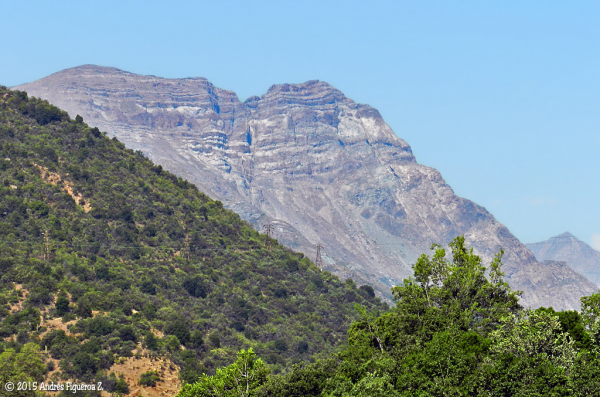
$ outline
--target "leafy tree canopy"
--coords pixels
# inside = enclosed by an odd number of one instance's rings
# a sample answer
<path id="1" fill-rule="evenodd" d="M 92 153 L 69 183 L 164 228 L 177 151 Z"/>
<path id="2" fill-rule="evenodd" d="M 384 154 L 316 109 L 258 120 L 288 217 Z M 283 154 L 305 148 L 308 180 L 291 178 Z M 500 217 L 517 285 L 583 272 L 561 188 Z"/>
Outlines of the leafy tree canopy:
<path id="1" fill-rule="evenodd" d="M 266 382 L 269 369 L 261 359 L 257 357 L 252 348 L 238 352 L 236 361 L 227 367 L 218 369 L 213 377 L 203 374 L 198 381 L 192 384 L 184 385 L 177 397 L 246 397 L 255 395 L 255 390 Z"/>

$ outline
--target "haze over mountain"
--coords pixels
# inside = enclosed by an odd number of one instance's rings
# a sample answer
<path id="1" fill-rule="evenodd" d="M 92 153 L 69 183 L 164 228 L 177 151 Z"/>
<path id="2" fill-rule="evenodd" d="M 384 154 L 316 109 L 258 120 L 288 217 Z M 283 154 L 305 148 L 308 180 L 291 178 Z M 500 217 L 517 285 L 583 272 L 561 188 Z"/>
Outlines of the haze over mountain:
<path id="1" fill-rule="evenodd" d="M 133 74 L 113 68 L 87 65 L 62 71 L 35 82 L 16 87 L 67 110 L 72 117 L 79 114 L 91 125 L 107 131 L 132 148 L 140 150 L 167 169 L 195 183 L 200 190 L 221 201 L 259 229 L 271 221 L 275 226 L 274 237 L 288 246 L 314 258 L 314 244 L 323 243 L 324 268 L 343 278 L 350 277 L 371 284 L 382 294 L 389 294 L 389 288 L 411 274 L 410 265 L 434 243 L 446 244 L 457 235 L 464 234 L 467 241 L 487 263 L 501 247 L 505 250 L 504 271 L 512 287 L 524 291 L 523 304 L 533 306 L 553 306 L 558 309 L 579 307 L 579 297 L 596 292 L 596 287 L 585 278 L 568 267 L 553 262 L 537 263 L 535 256 L 484 208 L 468 200 L 456 196 L 437 170 L 418 164 L 408 144 L 394 134 L 375 108 L 356 103 L 328 84 L 320 81 L 272 86 L 265 95 L 240 102 L 235 93 L 218 88 L 203 78 L 168 79 Z"/>
<path id="2" fill-rule="evenodd" d="M 600 253 L 592 248 L 587 244 L 578 239 L 569 232 L 566 232 L 542 242 L 525 244 L 534 254 L 538 260 L 543 260 L 564 261 L 573 269 L 586 277 L 600 287 Z"/>

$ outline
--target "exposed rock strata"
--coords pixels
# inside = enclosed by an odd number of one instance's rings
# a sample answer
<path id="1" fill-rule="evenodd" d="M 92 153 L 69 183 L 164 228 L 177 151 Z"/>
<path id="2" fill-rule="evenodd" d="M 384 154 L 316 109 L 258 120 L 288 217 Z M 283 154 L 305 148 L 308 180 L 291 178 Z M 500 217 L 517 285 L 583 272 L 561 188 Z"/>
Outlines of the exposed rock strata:
<path id="1" fill-rule="evenodd" d="M 527 244 L 526 245 L 534 254 L 538 260 L 545 261 L 545 260 L 564 261 L 573 269 L 586 277 L 596 285 L 600 287 L 600 253 L 568 232 L 559 235 L 542 242 Z"/>
<path id="2" fill-rule="evenodd" d="M 131 74 L 117 69 L 87 65 L 66 70 L 35 82 L 17 87 L 67 110 L 73 118 L 78 113 L 90 124 L 108 132 L 132 148 L 141 150 L 169 170 L 195 183 L 201 190 L 218 199 L 260 229 L 269 221 L 275 225 L 274 238 L 314 258 L 314 245 L 320 242 L 325 246 L 323 257 L 326 269 L 342 277 L 354 277 L 358 282 L 371 284 L 381 293 L 389 295 L 389 288 L 411 274 L 410 265 L 434 243 L 447 243 L 458 234 L 463 235 L 487 263 L 502 246 L 505 251 L 504 270 L 512 287 L 524 290 L 524 304 L 570 308 L 579 306 L 578 298 L 593 291 L 593 285 L 566 267 L 549 266 L 537 263 L 534 255 L 485 209 L 470 201 L 456 196 L 437 170 L 417 164 L 408 144 L 394 134 L 376 109 L 356 103 L 328 84 L 320 81 L 272 86 L 265 95 L 240 102 L 235 93 L 217 88 L 203 78 L 169 79 Z"/>

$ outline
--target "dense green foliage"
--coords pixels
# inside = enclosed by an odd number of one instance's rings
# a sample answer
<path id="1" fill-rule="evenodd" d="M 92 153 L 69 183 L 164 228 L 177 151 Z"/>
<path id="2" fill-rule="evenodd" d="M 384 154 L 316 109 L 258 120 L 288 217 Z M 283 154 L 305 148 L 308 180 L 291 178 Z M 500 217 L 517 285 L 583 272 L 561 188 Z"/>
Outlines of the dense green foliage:
<path id="1" fill-rule="evenodd" d="M 158 356 L 166 355 L 181 367 L 181 378 L 192 383 L 204 372 L 209 373 L 233 360 L 238 350 L 252 348 L 268 363 L 274 373 L 297 361 L 314 361 L 347 341 L 346 328 L 358 317 L 353 307 L 355 302 L 374 310 L 386 309 L 367 287 L 359 288 L 315 267 L 308 259 L 272 241 L 267 248 L 264 237 L 219 203 L 199 192 L 196 187 L 153 164 L 140 153 L 125 149 L 123 144 L 84 124 L 80 116 L 73 122 L 66 113 L 26 93 L 0 89 L 0 352 L 21 351 L 30 341 L 48 350 L 50 356 L 60 361 L 60 377 L 121 383 L 105 374 L 118 357 L 129 357 L 138 345 Z M 47 330 L 43 321 L 59 317 L 69 324 L 69 333 L 59 329 Z M 144 382 L 154 381 L 150 374 Z"/>
<path id="2" fill-rule="evenodd" d="M 600 339 L 598 318 L 600 294 L 582 299 L 582 315 L 575 311 L 557 312 L 551 309 L 525 310 L 518 305 L 517 296 L 501 278 L 501 252 L 493 261 L 486 272 L 479 258 L 464 246 L 464 237 L 458 237 L 450 244 L 453 260 L 448 260 L 445 250 L 435 245 L 433 257 L 422 256 L 414 266 L 414 276 L 393 289 L 397 306 L 380 315 L 357 305 L 361 318 L 350 327 L 348 345 L 340 353 L 308 365 L 296 365 L 286 374 L 270 377 L 250 394 L 256 396 L 325 396 L 330 397 L 383 396 L 600 396 Z M 187 397 L 211 396 L 216 394 L 190 393 L 195 388 L 188 385 L 181 395 Z"/>

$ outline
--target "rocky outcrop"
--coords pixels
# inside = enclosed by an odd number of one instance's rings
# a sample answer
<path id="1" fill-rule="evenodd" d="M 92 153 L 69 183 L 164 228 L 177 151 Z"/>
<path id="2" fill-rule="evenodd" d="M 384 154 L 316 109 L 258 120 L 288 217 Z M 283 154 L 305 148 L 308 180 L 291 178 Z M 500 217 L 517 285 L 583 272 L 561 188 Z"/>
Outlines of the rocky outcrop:
<path id="1" fill-rule="evenodd" d="M 542 242 L 527 244 L 526 245 L 534 254 L 538 260 L 564 261 L 573 269 L 583 275 L 597 286 L 600 286 L 600 252 L 593 249 L 587 244 L 578 239 L 569 232 L 566 232 Z"/>
<path id="2" fill-rule="evenodd" d="M 524 304 L 577 308 L 579 296 L 588 295 L 594 286 L 567 268 L 538 264 L 533 254 L 485 209 L 470 201 L 456 196 L 437 170 L 417 164 L 408 144 L 394 134 L 376 109 L 356 103 L 328 84 L 320 81 L 272 86 L 265 95 L 252 97 L 242 103 L 233 92 L 216 88 L 204 78 L 170 79 L 137 75 L 116 69 L 88 65 L 66 70 L 35 82 L 15 87 L 47 100 L 116 137 L 130 147 L 142 151 L 169 170 L 189 180 L 261 230 L 266 223 L 274 224 L 274 237 L 290 247 L 314 258 L 316 243 L 324 244 L 323 256 L 324 268 L 344 278 L 351 277 L 374 286 L 379 292 L 389 297 L 389 288 L 411 274 L 411 264 L 434 243 L 446 244 L 457 235 L 464 234 L 468 243 L 487 261 L 503 246 L 506 277 L 514 288 L 524 290 Z M 530 282 L 528 276 L 536 274 L 537 282 Z M 552 283 L 557 278 L 565 282 Z"/>

